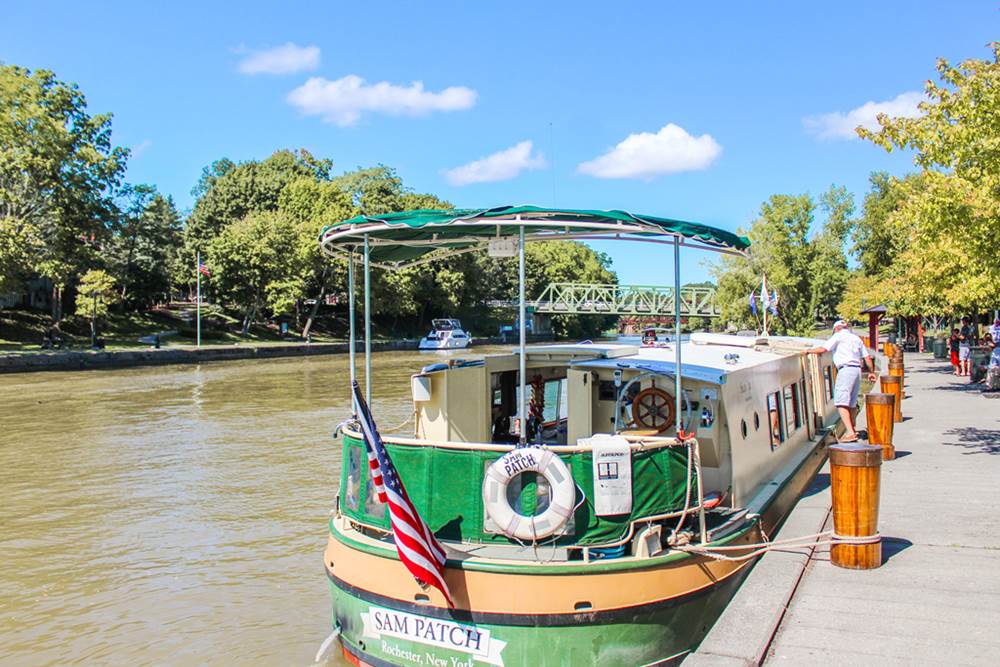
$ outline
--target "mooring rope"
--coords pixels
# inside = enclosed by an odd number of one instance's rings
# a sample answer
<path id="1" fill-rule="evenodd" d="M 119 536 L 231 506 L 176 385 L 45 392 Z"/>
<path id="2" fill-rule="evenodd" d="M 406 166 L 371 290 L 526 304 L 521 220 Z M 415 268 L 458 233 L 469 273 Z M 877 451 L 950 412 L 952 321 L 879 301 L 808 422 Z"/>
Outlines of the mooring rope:
<path id="1" fill-rule="evenodd" d="M 676 550 L 717 560 L 740 562 L 753 559 L 770 551 L 789 551 L 797 549 L 812 548 L 819 546 L 840 544 L 857 546 L 877 543 L 881 541 L 881 537 L 879 533 L 869 536 L 848 536 L 840 535 L 831 530 L 819 533 L 778 540 L 756 543 L 737 545 L 715 546 L 710 547 L 689 544 L 673 546 Z M 718 552 L 727 551 L 744 551 L 749 549 L 751 552 L 735 556 L 729 556 Z M 831 538 L 825 540 L 819 539 L 825 537 Z"/>

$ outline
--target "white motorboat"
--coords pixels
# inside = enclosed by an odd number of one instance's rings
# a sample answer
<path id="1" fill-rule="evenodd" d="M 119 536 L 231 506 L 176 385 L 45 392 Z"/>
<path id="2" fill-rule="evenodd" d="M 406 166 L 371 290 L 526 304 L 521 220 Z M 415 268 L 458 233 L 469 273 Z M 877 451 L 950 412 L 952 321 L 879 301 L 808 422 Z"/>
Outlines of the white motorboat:
<path id="1" fill-rule="evenodd" d="M 469 345 L 471 338 L 461 327 L 460 322 L 456 319 L 433 319 L 432 324 L 432 331 L 419 342 L 419 349 L 428 350 L 462 349 Z"/>

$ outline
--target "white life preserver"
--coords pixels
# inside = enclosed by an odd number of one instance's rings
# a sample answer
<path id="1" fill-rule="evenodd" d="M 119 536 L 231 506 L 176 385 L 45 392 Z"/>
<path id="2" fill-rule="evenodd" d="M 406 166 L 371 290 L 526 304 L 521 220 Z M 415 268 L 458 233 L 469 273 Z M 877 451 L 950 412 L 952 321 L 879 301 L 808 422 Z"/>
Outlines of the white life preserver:
<path id="1" fill-rule="evenodd" d="M 504 535 L 523 540 L 533 540 L 549 536 L 561 529 L 567 522 L 573 512 L 576 494 L 574 481 L 566 464 L 554 452 L 536 447 L 514 449 L 495 462 L 487 469 L 483 486 L 483 498 L 486 511 Z M 543 476 L 550 486 L 551 494 L 549 505 L 542 513 L 531 517 L 519 514 L 507 500 L 507 487 L 512 479 L 524 472 L 535 472 Z"/>

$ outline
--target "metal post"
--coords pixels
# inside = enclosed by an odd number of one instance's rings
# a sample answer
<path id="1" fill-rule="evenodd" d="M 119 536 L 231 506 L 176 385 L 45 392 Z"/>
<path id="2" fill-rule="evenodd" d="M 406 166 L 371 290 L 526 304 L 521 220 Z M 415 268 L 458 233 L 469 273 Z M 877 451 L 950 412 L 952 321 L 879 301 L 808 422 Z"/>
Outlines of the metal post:
<path id="1" fill-rule="evenodd" d="M 369 239 L 367 233 L 364 237 L 364 292 L 365 328 L 365 388 L 366 402 L 371 406 L 371 317 L 370 294 L 370 274 L 369 251 Z"/>
<path id="2" fill-rule="evenodd" d="M 519 340 L 519 382 L 520 386 L 519 409 L 520 426 L 519 431 L 519 446 L 525 446 L 527 434 L 526 393 L 526 318 L 525 295 L 525 233 L 524 228 L 522 224 L 519 229 Z"/>
<path id="3" fill-rule="evenodd" d="M 201 318 L 200 314 L 201 308 L 201 303 L 200 278 L 201 272 L 200 251 L 196 253 L 196 280 L 197 284 L 196 299 L 196 346 L 200 348 L 201 340 Z"/>
<path id="4" fill-rule="evenodd" d="M 676 434 L 681 434 L 682 376 L 680 302 L 680 244 L 679 237 L 674 236 L 674 304 L 675 326 L 675 416 Z"/>
<path id="5" fill-rule="evenodd" d="M 354 249 L 352 245 L 348 255 L 348 292 L 349 320 L 349 338 L 348 342 L 349 350 L 349 373 L 352 386 L 356 378 L 355 351 L 355 298 L 354 259 Z M 352 412 L 356 412 L 356 408 L 352 399 Z"/>

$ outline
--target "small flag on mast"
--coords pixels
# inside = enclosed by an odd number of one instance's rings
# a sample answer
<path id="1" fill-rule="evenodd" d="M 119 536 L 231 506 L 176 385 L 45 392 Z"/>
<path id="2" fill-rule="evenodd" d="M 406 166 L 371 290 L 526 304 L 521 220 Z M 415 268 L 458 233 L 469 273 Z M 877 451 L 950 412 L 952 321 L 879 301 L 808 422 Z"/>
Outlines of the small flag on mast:
<path id="1" fill-rule="evenodd" d="M 756 294 L 752 289 L 749 298 L 750 308 L 753 315 L 756 316 L 757 312 Z"/>
<path id="2" fill-rule="evenodd" d="M 353 381 L 352 389 L 357 410 L 357 417 L 364 435 L 371 474 L 379 500 L 388 505 L 392 530 L 399 558 L 418 582 L 435 587 L 441 591 L 449 606 L 455 607 L 444 577 L 445 552 L 413 505 L 380 437 L 357 381 Z"/>
<path id="3" fill-rule="evenodd" d="M 207 277 L 211 276 L 210 272 L 208 268 L 199 258 L 198 263 L 198 271 Z"/>

